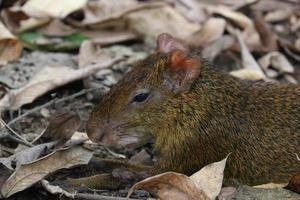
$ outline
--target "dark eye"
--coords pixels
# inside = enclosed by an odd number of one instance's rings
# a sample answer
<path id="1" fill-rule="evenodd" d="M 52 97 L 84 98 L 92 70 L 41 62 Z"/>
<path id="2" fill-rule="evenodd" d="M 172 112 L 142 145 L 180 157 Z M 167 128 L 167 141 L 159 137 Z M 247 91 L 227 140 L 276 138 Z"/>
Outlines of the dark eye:
<path id="1" fill-rule="evenodd" d="M 133 99 L 133 102 L 142 102 L 146 100 L 148 98 L 149 94 L 150 93 L 139 93 L 141 94 L 137 94 Z"/>

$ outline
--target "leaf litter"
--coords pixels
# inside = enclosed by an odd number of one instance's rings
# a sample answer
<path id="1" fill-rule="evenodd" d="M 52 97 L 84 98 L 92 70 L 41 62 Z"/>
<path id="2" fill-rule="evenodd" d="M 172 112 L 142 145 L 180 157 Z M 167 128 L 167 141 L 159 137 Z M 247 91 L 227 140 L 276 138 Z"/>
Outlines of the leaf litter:
<path id="1" fill-rule="evenodd" d="M 262 1 L 253 0 L 233 1 L 222 0 L 206 1 L 188 0 L 146 1 L 129 0 L 123 1 L 99 0 L 82 0 L 74 2 L 69 0 L 54 1 L 17 0 L 1 8 L 0 38 L 0 108 L 1 118 L 16 130 L 25 139 L 31 142 L 32 147 L 25 147 L 9 134 L 6 126 L 0 126 L 0 189 L 3 197 L 22 195 L 22 191 L 31 188 L 41 190 L 36 183 L 40 183 L 49 193 L 75 198 L 78 188 L 72 191 L 52 180 L 64 180 L 63 177 L 84 179 L 88 177 L 94 178 L 109 172 L 97 169 L 101 166 L 86 148 L 92 144 L 88 139 L 82 126 L 86 121 L 91 108 L 130 68 L 131 64 L 146 57 L 155 48 L 154 40 L 159 33 L 166 32 L 180 38 L 195 48 L 199 49 L 199 53 L 217 66 L 221 70 L 243 79 L 275 81 L 296 84 L 300 82 L 300 28 L 299 5 L 295 0 L 285 1 L 270 0 Z M 226 161 L 222 160 L 222 164 L 212 163 L 190 177 L 172 172 L 149 178 L 137 184 L 137 188 L 143 185 L 162 199 L 173 197 L 191 198 L 214 199 L 240 198 L 247 194 L 256 199 L 267 193 L 279 198 L 295 195 L 283 190 L 278 191 L 271 188 L 255 188 L 244 186 L 222 187 L 224 166 Z M 156 158 L 151 150 L 144 148 L 132 160 L 139 162 L 156 163 Z M 121 155 L 94 144 L 93 153 L 105 158 L 115 158 Z M 98 195 L 119 196 L 126 196 L 128 191 L 97 191 Z M 149 195 L 138 190 L 132 193 L 133 198 L 147 199 Z M 298 175 L 286 187 L 295 188 L 299 187 Z M 214 166 L 219 166 L 219 173 L 215 174 Z M 68 166 L 77 173 L 68 173 Z M 98 163 L 96 168 L 93 163 Z"/>

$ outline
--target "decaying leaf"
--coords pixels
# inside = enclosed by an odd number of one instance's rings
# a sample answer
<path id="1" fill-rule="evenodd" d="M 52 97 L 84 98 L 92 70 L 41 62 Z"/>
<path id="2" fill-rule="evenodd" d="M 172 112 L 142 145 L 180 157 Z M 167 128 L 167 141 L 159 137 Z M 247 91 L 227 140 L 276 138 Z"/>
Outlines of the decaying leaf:
<path id="1" fill-rule="evenodd" d="M 21 54 L 23 46 L 22 45 L 15 36 L 12 35 L 6 28 L 2 22 L 0 22 L 0 65 L 3 65 L 18 58 Z"/>
<path id="2" fill-rule="evenodd" d="M 18 168 L 20 165 L 25 164 L 31 162 L 37 159 L 45 150 L 49 149 L 55 145 L 55 142 L 49 142 L 51 143 L 46 143 L 37 145 L 29 148 L 27 148 L 19 152 L 18 152 L 11 156 L 6 158 L 0 158 L 0 163 L 1 163 L 9 169 L 14 170 L 12 169 Z"/>
<path id="3" fill-rule="evenodd" d="M 151 177 L 137 183 L 129 190 L 128 198 L 134 190 L 139 189 L 143 189 L 163 200 L 179 200 L 183 199 L 190 200 L 196 199 L 201 200 L 215 199 L 220 192 L 223 181 L 223 174 L 226 162 L 228 156 L 220 162 L 213 163 L 206 166 L 196 173 L 189 177 L 185 176 L 185 175 L 173 172 L 168 172 Z"/>
<path id="4" fill-rule="evenodd" d="M 77 146 L 72 148 L 60 150 L 46 156 L 31 163 L 26 164 L 22 165 L 18 168 L 16 170 L 6 181 L 3 185 L 1 189 L 1 195 L 7 198 L 12 195 L 29 187 L 35 183 L 39 181 L 45 177 L 49 174 L 54 172 L 60 169 L 67 168 L 78 165 L 83 164 L 87 164 L 92 157 L 92 152 L 86 150 L 81 147 Z"/>
<path id="5" fill-rule="evenodd" d="M 29 0 L 22 6 L 22 10 L 29 16 L 31 16 L 37 18 L 47 18 L 51 17 L 56 18 L 63 18 L 65 17 L 72 12 L 77 10 L 83 7 L 87 2 L 87 0 L 75 0 L 77 1 L 69 0 L 45 0 L 41 1 L 37 0 Z"/>

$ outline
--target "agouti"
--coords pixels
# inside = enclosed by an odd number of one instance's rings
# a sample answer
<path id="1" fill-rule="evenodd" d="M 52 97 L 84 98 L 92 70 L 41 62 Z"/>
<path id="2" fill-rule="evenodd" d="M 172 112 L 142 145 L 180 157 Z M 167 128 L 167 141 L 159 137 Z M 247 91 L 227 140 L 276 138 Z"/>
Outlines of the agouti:
<path id="1" fill-rule="evenodd" d="M 134 66 L 131 71 L 102 98 L 100 103 L 92 113 L 87 124 L 87 133 L 92 140 L 117 148 L 136 148 L 154 139 L 156 149 L 160 154 L 160 159 L 153 168 L 152 173 L 159 173 L 167 171 L 175 171 L 189 175 L 197 171 L 207 164 L 221 160 L 230 153 L 225 170 L 225 178 L 234 178 L 245 184 L 253 185 L 272 182 L 277 183 L 288 182 L 293 175 L 300 172 L 300 162 L 297 158 L 296 154 L 300 155 L 300 86 L 241 80 L 226 74 L 215 71 L 202 59 L 196 54 L 190 51 L 182 42 L 168 34 L 162 34 L 158 36 L 156 52 Z"/>

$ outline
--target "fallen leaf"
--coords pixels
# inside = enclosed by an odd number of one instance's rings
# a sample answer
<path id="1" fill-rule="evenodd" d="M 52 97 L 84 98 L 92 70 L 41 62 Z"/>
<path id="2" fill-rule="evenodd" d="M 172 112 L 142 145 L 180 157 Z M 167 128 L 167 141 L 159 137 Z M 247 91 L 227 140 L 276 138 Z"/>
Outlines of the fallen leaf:
<path id="1" fill-rule="evenodd" d="M 270 26 L 264 19 L 261 13 L 256 12 L 254 15 L 253 19 L 255 27 L 260 37 L 260 40 L 262 44 L 262 50 L 267 52 L 272 51 L 276 51 L 278 48 L 277 41 L 277 37 L 273 31 L 272 31 Z"/>
<path id="2" fill-rule="evenodd" d="M 291 178 L 291 179 L 287 186 L 285 188 L 295 192 L 298 193 L 300 193 L 300 173 L 299 173 L 295 175 Z"/>
<path id="3" fill-rule="evenodd" d="M 199 171 L 190 176 L 190 178 L 196 185 L 199 190 L 203 190 L 204 193 L 211 199 L 215 199 L 218 195 L 220 192 L 223 183 L 224 171 L 227 159 L 230 154 L 227 157 L 222 160 L 221 161 L 210 164 L 204 167 Z"/>
<path id="4" fill-rule="evenodd" d="M 65 66 L 57 67 L 45 67 L 40 71 L 24 86 L 18 89 L 14 89 L 9 91 L 0 101 L 0 110 L 10 109 L 15 110 L 19 108 L 23 105 L 29 103 L 33 101 L 38 97 L 55 88 L 77 80 L 79 80 L 89 76 L 89 75 L 93 74 L 100 69 L 110 66 L 119 59 L 112 58 L 107 60 L 103 60 L 100 64 L 94 65 L 80 69 L 73 69 L 69 67 Z"/>
<path id="5" fill-rule="evenodd" d="M 80 118 L 78 114 L 74 112 L 66 112 L 62 113 L 52 117 L 44 133 L 41 137 L 41 139 L 46 139 L 52 141 L 58 141 L 57 145 L 61 145 L 63 144 L 71 138 L 74 133 L 78 130 L 81 124 L 81 122 Z"/>
<path id="6" fill-rule="evenodd" d="M 50 193 L 52 194 L 56 194 L 63 195 L 69 198 L 74 199 L 75 195 L 76 194 L 73 194 L 61 188 L 60 186 L 52 185 L 47 180 L 43 179 L 42 181 L 41 179 L 41 183 L 44 188 Z"/>
<path id="7" fill-rule="evenodd" d="M 233 199 L 235 196 L 237 192 L 237 189 L 233 187 L 223 187 L 221 190 L 220 194 L 218 196 L 218 200 L 226 200 Z"/>
<path id="8" fill-rule="evenodd" d="M 0 158 L 0 163 L 1 163 L 9 169 L 12 170 L 19 167 L 20 165 L 28 163 L 33 161 L 40 157 L 41 155 L 44 151 L 49 149 L 54 146 L 56 142 L 49 142 L 51 143 L 46 143 L 33 146 L 34 147 L 27 148 L 19 152 L 18 152 L 11 156 L 6 158 Z"/>
<path id="9" fill-rule="evenodd" d="M 139 189 L 143 189 L 163 200 L 169 200 L 184 199 L 188 200 L 197 199 L 202 200 L 215 199 L 219 193 L 223 182 L 224 170 L 226 162 L 228 156 L 220 162 L 213 163 L 206 166 L 196 173 L 189 177 L 185 175 L 173 172 L 168 172 L 151 177 L 137 183 L 129 190 L 127 197 L 131 195 L 134 190 Z"/>
<path id="10" fill-rule="evenodd" d="M 146 10 L 137 10 L 139 11 L 129 13 L 125 18 L 128 24 L 129 29 L 148 37 L 152 38 L 152 39 L 156 38 L 159 34 L 164 32 L 169 33 L 175 37 L 183 39 L 187 37 L 200 30 L 200 24 L 190 22 L 186 19 L 175 9 L 168 5 L 163 5 L 156 8 L 149 8 Z"/>
<path id="11" fill-rule="evenodd" d="M 223 50 L 225 50 L 229 48 L 233 45 L 235 41 L 233 37 L 229 35 L 225 35 L 210 44 L 205 46 L 202 51 L 201 53 L 202 57 L 207 59 L 211 61 L 213 61 L 217 55 L 218 56 Z"/>
<path id="12" fill-rule="evenodd" d="M 273 68 L 277 70 L 281 73 L 292 73 L 294 72 L 294 68 L 286 57 L 282 53 L 275 51 L 267 54 L 261 58 L 258 61 L 261 67 L 265 70 L 272 66 Z"/>
<path id="13" fill-rule="evenodd" d="M 238 40 L 241 49 L 241 53 L 243 69 L 241 70 L 246 70 L 249 72 L 251 72 L 252 76 L 259 79 L 264 79 L 266 78 L 262 70 L 254 58 L 251 54 L 245 43 L 242 38 L 240 31 L 236 30 L 236 36 Z M 237 74 L 236 71 L 235 72 L 231 72 L 232 75 L 236 75 Z M 242 78 L 246 78 L 244 77 L 239 77 Z M 255 80 L 257 80 L 256 78 Z"/>
<path id="14" fill-rule="evenodd" d="M 73 34 L 77 32 L 76 28 L 70 26 L 66 24 L 62 21 L 59 19 L 54 19 L 46 25 L 38 29 L 38 33 L 39 32 L 46 36 L 67 36 Z"/>
<path id="15" fill-rule="evenodd" d="M 12 61 L 18 58 L 21 54 L 23 47 L 16 37 L 9 32 L 1 21 L 0 22 L 0 65 L 4 65 L 11 61 Z"/>
<path id="16" fill-rule="evenodd" d="M 190 37 L 187 40 L 188 44 L 199 47 L 204 47 L 213 42 L 217 40 L 222 37 L 225 29 L 226 21 L 222 18 L 210 18 L 209 20 L 205 22 L 200 31 L 194 34 Z"/>
<path id="17" fill-rule="evenodd" d="M 87 164 L 92 157 L 92 152 L 86 150 L 81 147 L 77 146 L 72 148 L 59 150 L 50 154 L 31 163 L 26 164 L 22 165 L 18 168 L 16 170 L 6 181 L 3 185 L 1 189 L 1 194 L 6 198 L 14 194 L 27 188 L 36 183 L 45 177 L 49 174 L 54 172 L 60 169 L 72 167 L 78 165 Z"/>
<path id="18" fill-rule="evenodd" d="M 37 18 L 50 18 L 48 17 L 57 18 L 64 18 L 69 14 L 83 7 L 87 2 L 87 0 L 75 0 L 77 1 L 69 0 L 43 0 L 42 2 L 39 0 L 28 0 L 22 7 L 22 11 L 23 11 L 29 16 Z"/>

